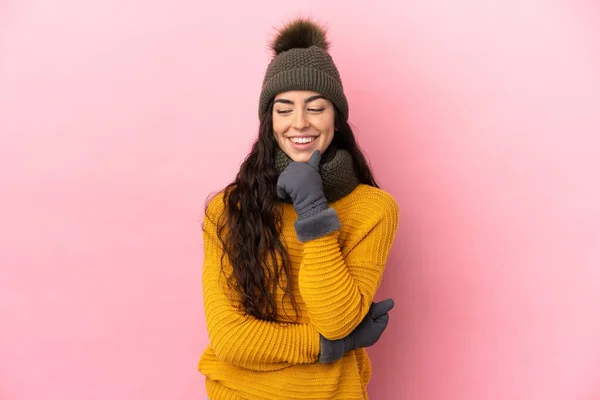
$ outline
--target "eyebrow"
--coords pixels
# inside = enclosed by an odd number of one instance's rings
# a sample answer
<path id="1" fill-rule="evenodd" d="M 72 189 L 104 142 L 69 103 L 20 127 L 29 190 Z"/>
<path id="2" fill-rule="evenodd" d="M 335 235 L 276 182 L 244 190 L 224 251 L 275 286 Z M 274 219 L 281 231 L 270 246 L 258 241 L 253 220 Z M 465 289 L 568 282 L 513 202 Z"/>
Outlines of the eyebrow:
<path id="1" fill-rule="evenodd" d="M 304 100 L 304 102 L 305 104 L 313 101 L 319 99 L 325 99 L 325 97 L 321 95 L 314 95 Z M 274 103 L 280 102 L 281 103 L 293 105 L 294 103 L 293 101 L 286 99 L 277 99 L 273 101 L 275 102 Z"/>

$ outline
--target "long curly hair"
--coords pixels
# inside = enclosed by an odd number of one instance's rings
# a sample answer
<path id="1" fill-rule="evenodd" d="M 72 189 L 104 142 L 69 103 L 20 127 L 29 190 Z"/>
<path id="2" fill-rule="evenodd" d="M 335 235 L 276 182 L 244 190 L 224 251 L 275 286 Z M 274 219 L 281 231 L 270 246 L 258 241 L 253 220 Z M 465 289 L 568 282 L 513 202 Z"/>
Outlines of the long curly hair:
<path id="1" fill-rule="evenodd" d="M 282 316 L 277 313 L 276 292 L 278 285 L 284 291 L 284 296 L 289 296 L 296 316 L 295 320 L 286 315 L 289 321 L 295 321 L 301 314 L 292 290 L 292 281 L 289 277 L 291 264 L 288 253 L 280 238 L 282 230 L 282 211 L 281 202 L 276 193 L 277 180 L 279 175 L 275 168 L 275 152 L 277 144 L 272 127 L 272 117 L 273 101 L 268 110 L 260 125 L 258 137 L 241 166 L 236 178 L 218 193 L 223 193 L 224 212 L 215 223 L 217 227 L 217 235 L 224 249 L 221 260 L 221 268 L 223 273 L 223 261 L 226 256 L 232 267 L 232 273 L 226 276 L 229 289 L 236 295 L 238 306 L 244 314 L 266 321 L 283 322 Z M 367 162 L 357 143 L 351 128 L 336 108 L 335 117 L 336 130 L 333 140 L 323 155 L 324 162 L 335 154 L 336 149 L 346 149 L 352 155 L 354 166 L 359 182 L 375 187 L 379 187 L 375 180 Z M 209 198 L 205 206 L 205 215 L 208 208 Z"/>

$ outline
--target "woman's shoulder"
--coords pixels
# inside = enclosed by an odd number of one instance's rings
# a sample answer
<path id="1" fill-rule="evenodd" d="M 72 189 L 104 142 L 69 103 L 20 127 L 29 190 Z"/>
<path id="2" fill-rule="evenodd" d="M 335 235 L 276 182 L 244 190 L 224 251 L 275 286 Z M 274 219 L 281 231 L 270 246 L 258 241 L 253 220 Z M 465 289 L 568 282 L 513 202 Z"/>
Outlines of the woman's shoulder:
<path id="1" fill-rule="evenodd" d="M 370 202 L 380 205 L 394 206 L 398 206 L 396 199 L 388 192 L 380 188 L 379 188 L 365 184 L 359 184 L 354 191 L 349 194 L 353 201 Z"/>
<path id="2" fill-rule="evenodd" d="M 389 193 L 382 189 L 365 184 L 359 184 L 352 192 L 343 199 L 348 206 L 349 207 L 362 213 L 366 213 L 381 216 L 385 215 L 397 218 L 399 214 L 399 207 L 395 198 Z"/>
<path id="3" fill-rule="evenodd" d="M 208 198 L 205 205 L 205 214 L 211 218 L 216 217 L 218 218 L 223 212 L 225 209 L 224 199 L 225 195 L 225 191 L 223 190 L 216 193 L 212 193 Z"/>

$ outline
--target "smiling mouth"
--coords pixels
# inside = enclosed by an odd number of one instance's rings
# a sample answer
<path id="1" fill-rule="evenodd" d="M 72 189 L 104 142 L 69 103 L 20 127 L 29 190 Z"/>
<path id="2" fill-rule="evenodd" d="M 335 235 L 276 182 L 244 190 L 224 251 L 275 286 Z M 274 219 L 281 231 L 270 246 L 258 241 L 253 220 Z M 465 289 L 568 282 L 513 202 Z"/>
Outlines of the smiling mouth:
<path id="1" fill-rule="evenodd" d="M 295 144 L 308 144 L 313 142 L 319 137 L 308 137 L 304 138 L 288 138 Z"/>

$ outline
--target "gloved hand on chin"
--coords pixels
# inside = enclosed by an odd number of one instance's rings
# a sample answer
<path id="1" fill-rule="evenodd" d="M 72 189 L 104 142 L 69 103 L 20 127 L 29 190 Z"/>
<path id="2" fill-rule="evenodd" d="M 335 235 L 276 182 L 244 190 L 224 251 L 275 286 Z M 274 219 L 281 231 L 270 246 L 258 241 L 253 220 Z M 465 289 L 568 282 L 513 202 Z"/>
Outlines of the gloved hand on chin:
<path id="1" fill-rule="evenodd" d="M 320 174 L 320 166 L 321 154 L 319 149 L 312 154 L 308 163 L 300 162 L 293 162 L 280 174 L 277 184 L 277 195 L 284 200 L 289 194 L 298 218 L 295 222 L 295 228 L 298 239 L 303 242 L 315 239 L 340 229 L 341 225 L 337 213 L 333 208 L 329 208 L 324 192 L 322 178 Z"/>

